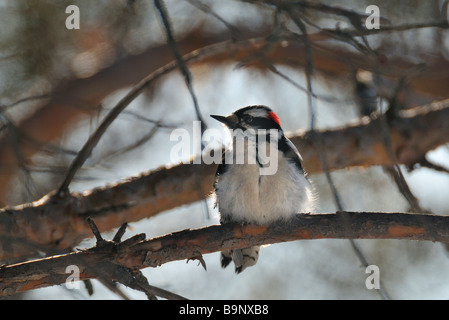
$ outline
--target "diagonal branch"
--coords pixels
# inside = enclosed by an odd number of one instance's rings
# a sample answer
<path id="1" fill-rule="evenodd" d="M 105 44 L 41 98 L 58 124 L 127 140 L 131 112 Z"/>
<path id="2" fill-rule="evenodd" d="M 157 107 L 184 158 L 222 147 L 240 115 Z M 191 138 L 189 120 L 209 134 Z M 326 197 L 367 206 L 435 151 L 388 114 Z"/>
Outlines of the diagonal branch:
<path id="1" fill-rule="evenodd" d="M 127 240 L 117 246 L 94 248 L 72 253 L 0 267 L 0 296 L 5 296 L 33 289 L 65 283 L 69 275 L 65 271 L 67 266 L 74 265 L 80 269 L 79 280 L 94 278 L 93 270 L 109 271 L 103 267 L 112 264 L 135 270 L 150 267 L 155 267 L 173 261 L 187 259 L 201 255 L 224 250 L 299 240 L 324 239 L 395 239 L 449 242 L 449 216 L 399 213 L 359 212 L 338 212 L 326 214 L 298 214 L 288 222 L 279 222 L 269 225 L 247 225 L 233 224 L 217 225 L 195 230 L 187 230 L 152 239 L 126 244 Z M 111 279 L 115 279 L 117 275 L 102 273 Z M 347 227 L 346 216 L 350 221 L 350 228 Z"/>
<path id="2" fill-rule="evenodd" d="M 46 248 L 54 247 L 65 249 L 76 246 L 81 240 L 91 235 L 91 230 L 85 222 L 87 216 L 95 218 L 100 231 L 110 230 L 118 227 L 125 222 L 132 222 L 156 215 L 160 212 L 205 199 L 212 190 L 212 185 L 217 164 L 207 165 L 203 163 L 198 165 L 188 164 L 181 164 L 171 167 L 163 167 L 106 187 L 97 188 L 80 193 L 73 193 L 62 199 L 51 194 L 35 202 L 0 210 L 0 260 L 29 255 L 38 250 L 46 252 Z M 402 112 L 389 123 L 391 141 L 397 162 L 411 167 L 415 164 L 421 162 L 427 152 L 449 142 L 449 99 L 422 107 Z M 368 123 L 360 123 L 339 129 L 315 131 L 314 135 L 319 135 L 326 151 L 328 171 L 357 166 L 388 165 L 392 162 L 385 149 L 379 121 L 375 120 Z M 323 172 L 320 156 L 308 132 L 291 136 L 291 140 L 299 148 L 304 160 L 304 166 L 310 174 Z M 201 181 L 201 192 L 197 187 Z"/>
<path id="3" fill-rule="evenodd" d="M 168 44 L 174 56 L 178 66 L 184 78 L 187 87 L 193 101 L 194 106 L 197 118 L 201 123 L 201 130 L 203 133 L 206 128 L 206 125 L 201 115 L 197 97 L 194 91 L 193 86 L 192 75 L 190 71 L 187 67 L 184 61 L 173 35 L 171 24 L 167 9 L 163 0 L 154 0 L 154 4 L 159 13 L 164 26 Z"/>
<path id="4" fill-rule="evenodd" d="M 25 160 L 29 162 L 31 157 L 40 149 L 23 142 L 30 138 L 42 145 L 58 138 L 70 122 L 81 113 L 92 114 L 95 105 L 99 105 L 105 96 L 116 89 L 130 85 L 147 76 L 169 61 L 169 45 L 164 45 L 148 49 L 145 53 L 122 60 L 91 78 L 74 80 L 57 88 L 47 104 L 17 126 L 22 138 L 21 146 Z M 232 41 L 218 42 L 229 38 L 228 33 L 212 37 L 196 30 L 176 43 L 181 51 L 191 53 L 182 57 L 184 62 L 219 63 L 234 61 L 241 61 L 266 47 L 269 31 L 265 30 L 254 32 L 243 28 L 239 34 L 239 39 L 247 39 L 236 42 Z M 333 75 L 343 75 L 358 68 L 369 70 L 373 68 L 372 62 L 364 56 L 350 51 L 328 45 L 324 50 L 313 50 L 316 71 Z M 446 97 L 448 89 L 448 74 L 443 72 L 448 64 L 443 56 L 438 56 L 433 64 L 410 81 L 410 85 L 415 91 L 435 96 Z M 278 37 L 275 42 L 271 38 L 271 50 L 265 54 L 272 63 L 296 66 L 305 65 L 303 42 L 299 36 L 291 37 Z M 314 46 L 318 42 L 332 39 L 331 32 L 348 36 L 361 36 L 376 33 L 388 33 L 420 28 L 448 28 L 447 21 L 395 26 L 386 26 L 380 29 L 366 30 L 337 30 L 324 29 L 317 33 L 309 34 L 309 40 Z M 5 201 L 9 181 L 17 170 L 17 160 L 13 151 L 15 147 L 11 141 L 0 137 L 0 200 Z M 415 66 L 404 59 L 397 58 L 385 61 L 378 72 L 383 76 L 397 78 Z M 267 67 L 260 64 L 254 64 L 253 67 Z M 171 63 L 172 69 L 177 67 L 176 63 Z M 60 189 L 65 189 L 69 181 Z"/>

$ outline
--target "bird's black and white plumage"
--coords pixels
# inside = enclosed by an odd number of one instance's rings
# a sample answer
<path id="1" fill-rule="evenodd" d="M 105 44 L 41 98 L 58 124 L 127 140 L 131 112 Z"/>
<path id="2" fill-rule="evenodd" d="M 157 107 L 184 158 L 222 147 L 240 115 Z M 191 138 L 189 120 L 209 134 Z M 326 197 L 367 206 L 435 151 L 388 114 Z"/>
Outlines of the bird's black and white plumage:
<path id="1" fill-rule="evenodd" d="M 278 116 L 269 107 L 257 105 L 243 108 L 226 117 L 212 115 L 213 118 L 225 124 L 233 136 L 233 145 L 224 152 L 222 161 L 217 170 L 214 182 L 216 201 L 219 210 L 221 223 L 235 222 L 239 223 L 268 224 L 278 220 L 287 220 L 297 213 L 312 211 L 314 199 L 312 187 L 302 166 L 302 159 L 298 151 L 291 141 L 284 136 Z M 222 252 L 221 261 L 223 268 L 234 260 L 235 270 L 238 274 L 248 267 L 257 263 L 260 247 L 252 247 Z"/>

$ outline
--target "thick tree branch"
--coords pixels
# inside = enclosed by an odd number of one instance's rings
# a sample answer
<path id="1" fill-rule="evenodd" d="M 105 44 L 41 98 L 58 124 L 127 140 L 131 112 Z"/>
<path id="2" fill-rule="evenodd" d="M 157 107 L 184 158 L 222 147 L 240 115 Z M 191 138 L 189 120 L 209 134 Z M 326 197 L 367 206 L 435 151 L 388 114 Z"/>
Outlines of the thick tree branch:
<path id="1" fill-rule="evenodd" d="M 287 222 L 278 222 L 271 225 L 245 225 L 235 224 L 217 225 L 195 230 L 186 230 L 157 238 L 138 242 L 126 240 L 118 245 L 106 245 L 68 254 L 0 267 L 0 297 L 37 288 L 65 283 L 70 274 L 66 273 L 67 266 L 74 265 L 80 269 L 80 280 L 96 277 L 101 270 L 102 276 L 113 280 L 118 276 L 111 272 L 111 266 L 120 266 L 130 269 L 139 269 L 159 266 L 168 262 L 193 258 L 206 254 L 229 249 L 299 240 L 324 239 L 399 239 L 436 241 L 445 243 L 449 241 L 449 216 L 398 213 L 358 212 L 339 212 L 326 214 L 299 214 Z"/>
<path id="2" fill-rule="evenodd" d="M 31 158 L 39 149 L 36 144 L 43 145 L 59 138 L 71 122 L 79 118 L 79 114 L 93 114 L 96 108 L 107 95 L 120 88 L 134 84 L 170 61 L 170 49 L 167 44 L 157 47 L 153 47 L 141 54 L 122 59 L 89 79 L 77 79 L 62 83 L 55 89 L 48 102 L 34 114 L 16 126 L 23 137 L 31 138 L 37 143 L 33 145 L 26 143 L 27 139 L 19 141 L 26 163 L 31 162 Z M 269 26 L 267 29 L 255 31 L 239 29 L 239 39 L 248 39 L 236 42 L 232 41 L 219 43 L 229 38 L 228 32 L 212 36 L 204 32 L 195 30 L 177 43 L 182 53 L 199 54 L 204 47 L 210 45 L 221 46 L 222 50 L 217 50 L 214 54 L 206 56 L 200 63 L 218 63 L 248 60 L 263 48 L 270 48 L 264 52 L 266 60 L 273 64 L 281 64 L 295 66 L 306 66 L 303 44 L 300 38 L 290 37 L 267 37 L 271 33 Z M 340 48 L 335 48 L 329 45 L 322 45 L 313 52 L 316 71 L 327 74 L 346 76 L 358 68 L 373 70 L 379 63 L 362 55 Z M 442 56 L 437 56 L 433 62 L 409 82 L 415 92 L 446 98 L 449 84 L 447 73 L 443 71 L 448 68 L 449 62 Z M 386 26 L 379 30 L 334 30 L 324 29 L 320 32 L 308 35 L 311 44 L 332 39 L 342 34 L 353 37 L 377 33 L 395 32 L 417 28 L 427 28 L 432 27 L 447 28 L 447 22 L 433 22 L 426 24 L 395 26 Z M 0 201 L 6 201 L 6 193 L 9 189 L 8 183 L 18 167 L 14 141 L 0 137 Z M 382 62 L 377 70 L 381 76 L 397 78 L 404 75 L 417 65 L 398 58 L 389 60 L 383 55 Z M 259 63 L 246 64 L 251 67 L 267 69 L 267 64 Z M 380 56 L 384 50 L 380 47 Z"/>
<path id="3" fill-rule="evenodd" d="M 131 178 L 120 183 L 79 193 L 70 194 L 63 198 L 56 197 L 50 194 L 38 201 L 20 206 L 0 210 L 0 259 L 4 261 L 11 258 L 25 256 L 37 251 L 48 251 L 52 248 L 68 249 L 75 246 L 84 238 L 90 236 L 91 232 L 84 220 L 87 216 L 93 216 L 101 232 L 118 227 L 125 222 L 132 222 L 156 215 L 157 213 L 207 198 L 211 191 L 216 165 L 193 164 L 181 164 L 171 167 L 166 167 Z M 403 112 L 391 121 L 390 126 L 392 145 L 397 162 L 411 167 L 416 163 L 420 163 L 428 151 L 449 142 L 449 99 L 434 104 Z M 320 136 L 326 150 L 328 169 L 333 170 L 356 166 L 391 165 L 391 160 L 385 148 L 382 137 L 380 124 L 377 120 L 367 123 L 361 123 L 339 129 L 321 131 L 313 133 Z M 322 172 L 320 157 L 308 134 L 304 133 L 291 137 L 294 143 L 303 155 L 305 167 L 310 174 Z"/>

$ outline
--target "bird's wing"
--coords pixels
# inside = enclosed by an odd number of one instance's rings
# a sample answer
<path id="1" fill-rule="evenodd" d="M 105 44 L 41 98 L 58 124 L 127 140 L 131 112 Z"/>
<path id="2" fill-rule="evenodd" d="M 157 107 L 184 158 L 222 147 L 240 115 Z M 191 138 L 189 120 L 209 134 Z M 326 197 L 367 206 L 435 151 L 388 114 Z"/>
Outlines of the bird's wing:
<path id="1" fill-rule="evenodd" d="M 290 162 L 294 163 L 298 170 L 302 171 L 305 177 L 306 176 L 307 178 L 307 174 L 302 165 L 303 159 L 299 152 L 295 146 L 289 139 L 284 136 L 279 140 L 278 144 L 278 148 Z"/>

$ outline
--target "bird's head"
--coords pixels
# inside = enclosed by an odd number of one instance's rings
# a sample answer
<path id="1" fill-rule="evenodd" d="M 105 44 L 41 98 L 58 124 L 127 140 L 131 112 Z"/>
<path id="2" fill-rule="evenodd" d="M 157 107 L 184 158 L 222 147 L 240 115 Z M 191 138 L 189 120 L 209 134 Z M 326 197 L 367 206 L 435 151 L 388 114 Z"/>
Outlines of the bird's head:
<path id="1" fill-rule="evenodd" d="M 216 115 L 211 115 L 211 117 L 221 122 L 227 126 L 230 130 L 239 129 L 244 130 L 251 129 L 255 130 L 262 129 L 271 130 L 269 129 L 274 129 L 281 130 L 281 125 L 279 117 L 268 107 L 259 105 L 255 105 L 242 108 L 229 115 L 225 117 Z"/>

